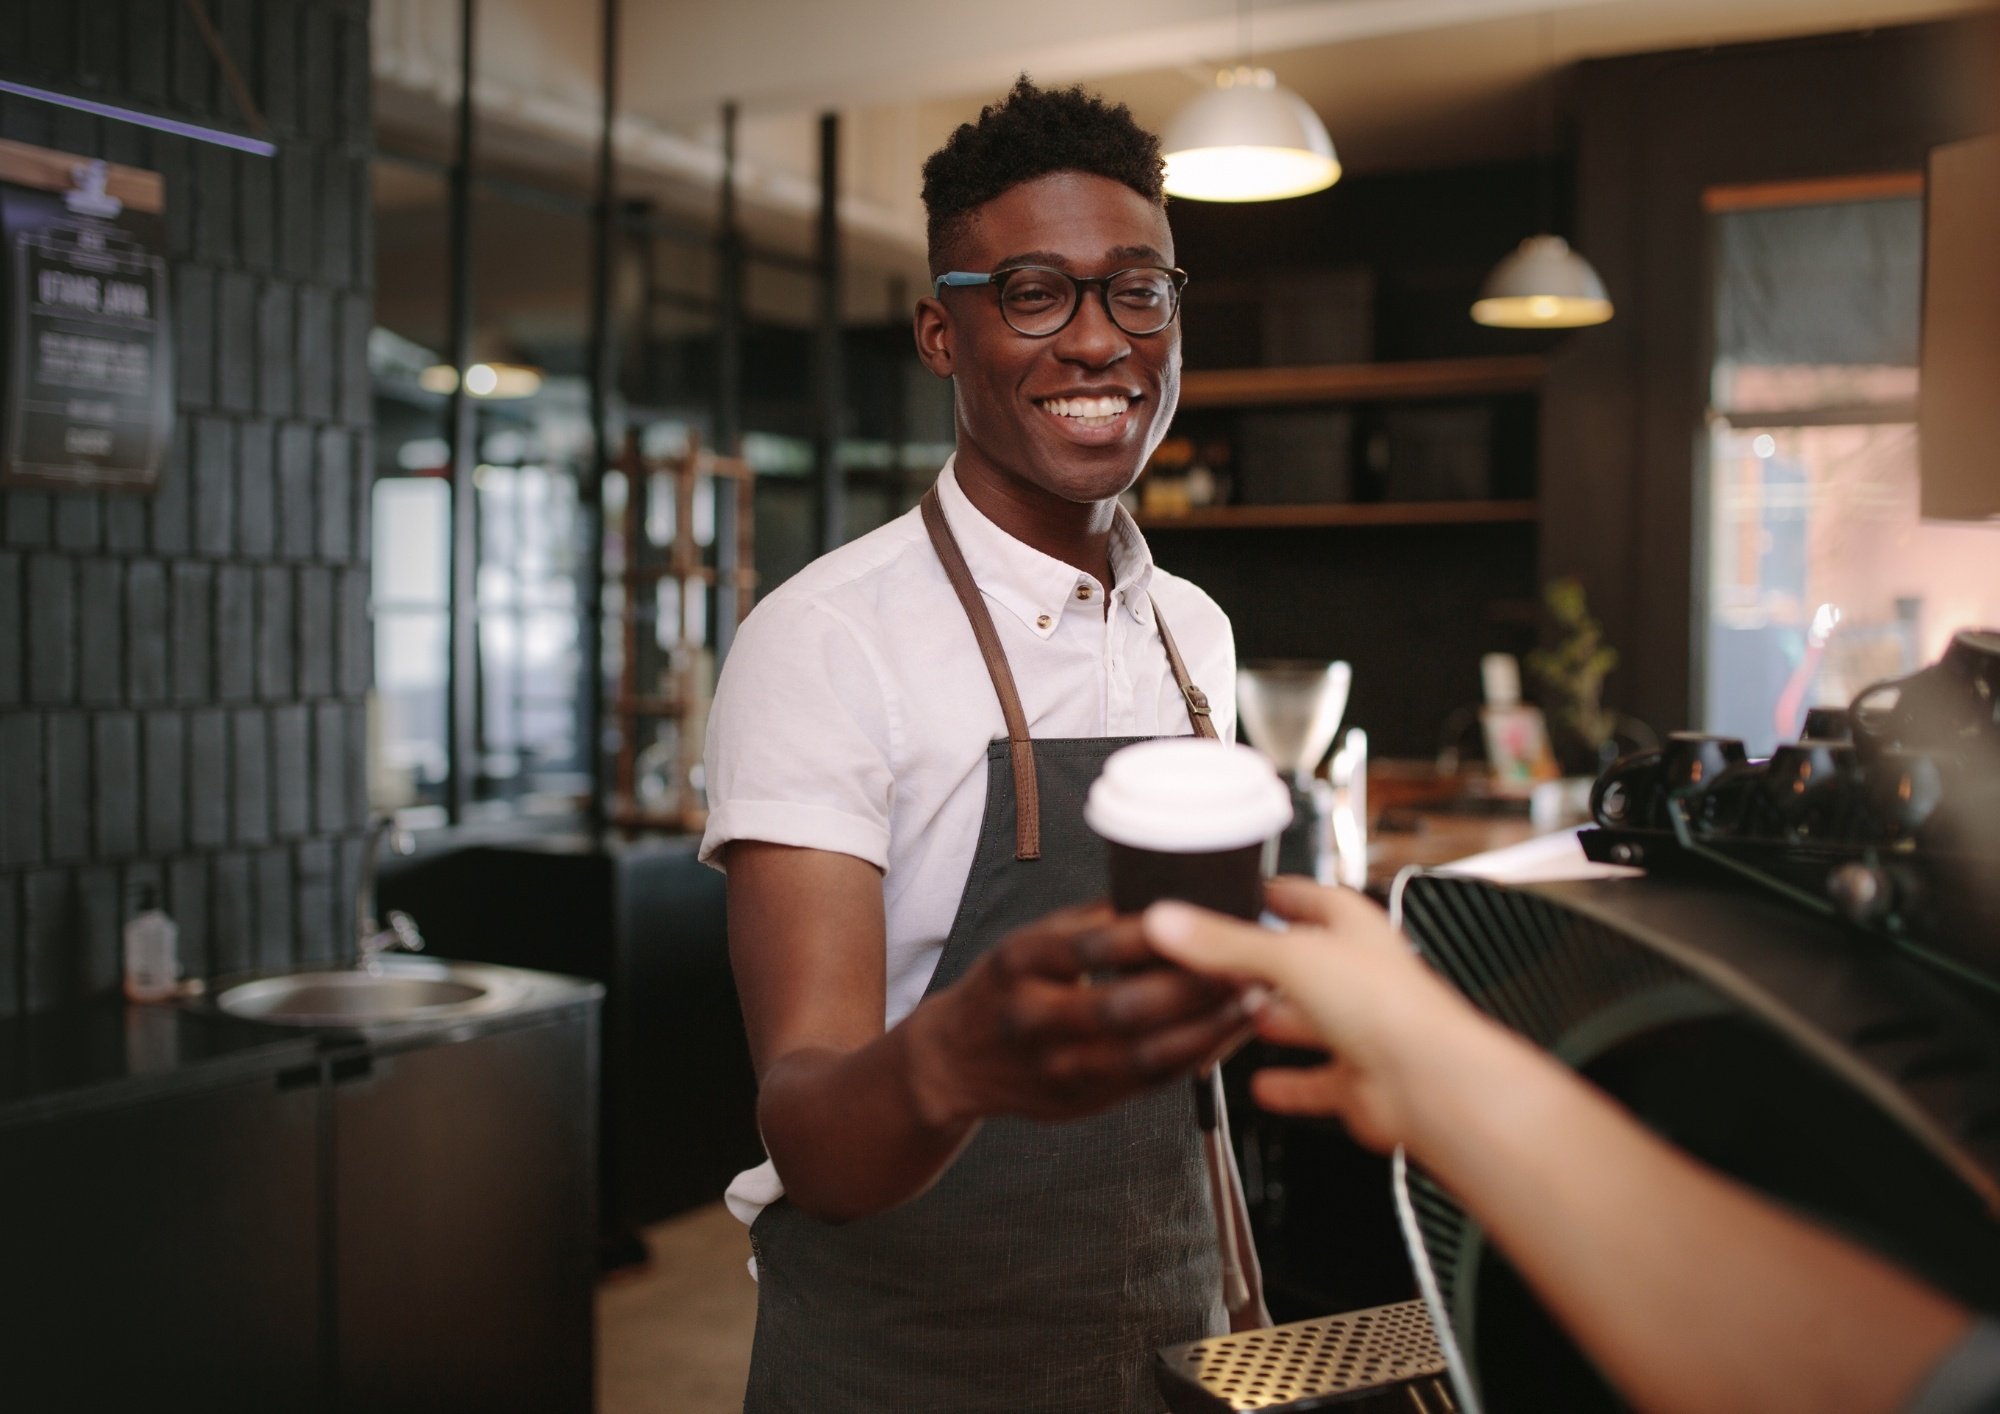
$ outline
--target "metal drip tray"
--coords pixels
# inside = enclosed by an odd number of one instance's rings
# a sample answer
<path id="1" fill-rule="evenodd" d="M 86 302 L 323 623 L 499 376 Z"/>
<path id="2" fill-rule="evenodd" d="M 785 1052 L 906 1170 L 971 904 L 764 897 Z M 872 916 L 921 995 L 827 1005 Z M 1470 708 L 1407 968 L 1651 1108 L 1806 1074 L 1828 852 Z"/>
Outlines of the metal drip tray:
<path id="1" fill-rule="evenodd" d="M 1173 1414 L 1237 1414 L 1241 1411 L 1305 1411 L 1336 1408 L 1346 1411 L 1398 1410 L 1408 1414 L 1451 1414 L 1457 1410 L 1446 1381 L 1446 1362 L 1423 1302 L 1414 1300 L 1173 1346 L 1158 1353 L 1155 1375 Z"/>

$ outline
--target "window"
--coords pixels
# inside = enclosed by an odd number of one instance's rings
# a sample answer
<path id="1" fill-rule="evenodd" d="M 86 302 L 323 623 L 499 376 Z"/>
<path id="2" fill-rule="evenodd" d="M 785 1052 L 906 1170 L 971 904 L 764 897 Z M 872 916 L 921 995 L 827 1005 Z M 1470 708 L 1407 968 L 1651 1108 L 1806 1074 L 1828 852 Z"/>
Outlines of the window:
<path id="1" fill-rule="evenodd" d="M 1710 379 L 1703 698 L 1708 731 L 1740 737 L 1754 755 L 1796 736 L 1807 707 L 1845 703 L 1869 683 L 1936 659 L 1954 629 L 2000 619 L 2000 529 L 1921 521 L 1918 515 L 1917 356 L 1921 291 L 1922 205 L 1919 195 L 1900 195 L 1779 205 L 1753 201 L 1715 213 L 1715 353 Z"/>
<path id="2" fill-rule="evenodd" d="M 376 759 L 371 762 L 371 794 L 378 807 L 392 808 L 438 798 L 448 770 L 446 707 L 449 619 L 447 574 L 449 535 L 449 487 L 443 479 L 393 477 L 377 481 L 372 506 L 376 683 Z"/>

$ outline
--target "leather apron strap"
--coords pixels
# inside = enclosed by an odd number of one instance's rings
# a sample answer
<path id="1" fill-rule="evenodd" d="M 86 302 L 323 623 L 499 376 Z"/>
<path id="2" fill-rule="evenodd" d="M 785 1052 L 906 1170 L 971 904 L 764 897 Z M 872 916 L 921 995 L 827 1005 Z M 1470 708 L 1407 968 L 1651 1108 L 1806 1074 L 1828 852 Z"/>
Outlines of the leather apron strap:
<path id="1" fill-rule="evenodd" d="M 921 499 L 921 514 L 929 537 L 970 624 L 1002 708 L 1007 731 L 1017 807 L 1016 824 L 1016 859 L 1031 860 L 1040 858 L 1040 807 L 1032 740 L 1016 684 L 985 600 L 949 527 L 935 484 Z M 1159 635 L 1178 688 L 1186 702 L 1194 735 L 1217 740 L 1208 698 L 1192 680 L 1157 602 L 1149 597 Z"/>
<path id="2" fill-rule="evenodd" d="M 1156 600 L 1149 595 L 1159 636 L 1177 685 L 1186 701 L 1195 735 L 1212 740 L 1218 739 L 1219 735 L 1211 719 L 1211 706 L 1205 694 L 1192 681 L 1176 643 Z"/>
<path id="3" fill-rule="evenodd" d="M 928 534 L 969 621 L 1000 702 L 1007 729 L 1017 805 L 1017 859 L 1030 860 L 1040 858 L 1040 824 L 1039 795 L 1028 726 L 1016 685 L 989 611 L 947 523 L 934 485 L 921 500 L 921 512 Z"/>

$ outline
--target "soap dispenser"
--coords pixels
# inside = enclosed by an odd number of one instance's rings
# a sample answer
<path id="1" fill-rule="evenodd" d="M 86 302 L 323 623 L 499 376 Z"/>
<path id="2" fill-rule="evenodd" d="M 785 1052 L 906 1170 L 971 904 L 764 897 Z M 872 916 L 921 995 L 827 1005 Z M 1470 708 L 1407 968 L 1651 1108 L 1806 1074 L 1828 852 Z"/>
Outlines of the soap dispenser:
<path id="1" fill-rule="evenodd" d="M 157 885 L 146 883 L 138 886 L 136 897 L 138 912 L 125 924 L 123 938 L 124 992 L 127 999 L 138 1004 L 171 1000 L 179 990 L 178 926 L 161 910 Z"/>

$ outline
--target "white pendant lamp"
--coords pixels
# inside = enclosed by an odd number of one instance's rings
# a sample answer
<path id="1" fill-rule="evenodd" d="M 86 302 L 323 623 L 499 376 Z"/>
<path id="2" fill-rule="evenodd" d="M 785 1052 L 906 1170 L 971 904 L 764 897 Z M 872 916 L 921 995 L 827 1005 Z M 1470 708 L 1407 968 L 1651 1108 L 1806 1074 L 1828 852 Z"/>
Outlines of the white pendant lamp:
<path id="1" fill-rule="evenodd" d="M 1542 62 L 1548 73 L 1544 80 L 1542 124 L 1543 158 L 1540 201 L 1545 232 L 1528 237 L 1493 269 L 1471 309 L 1471 318 L 1481 325 L 1508 328 L 1574 328 L 1600 324 L 1612 318 L 1614 310 L 1600 277 L 1588 261 L 1558 236 L 1546 232 L 1552 203 L 1549 167 L 1554 161 L 1554 15 L 1546 11 L 1541 17 Z"/>
<path id="2" fill-rule="evenodd" d="M 1576 328 L 1603 323 L 1613 316 L 1613 306 L 1596 271 L 1558 235 L 1542 234 L 1529 237 L 1495 267 L 1470 311 L 1473 319 L 1482 325 L 1511 328 Z"/>
<path id="3" fill-rule="evenodd" d="M 1328 131 L 1312 108 L 1294 92 L 1277 85 L 1271 70 L 1240 66 L 1218 73 L 1215 87 L 1183 107 L 1168 124 L 1162 139 L 1166 165 L 1165 190 L 1173 196 L 1206 201 L 1253 202 L 1302 196 L 1332 186 L 1342 172 Z"/>

